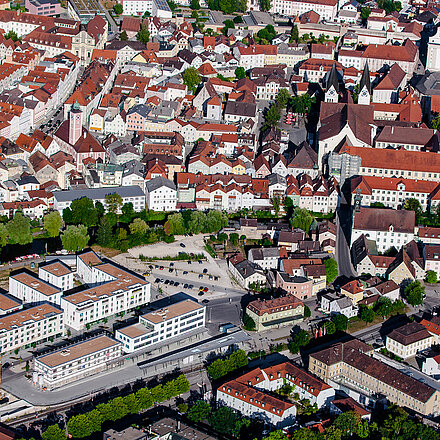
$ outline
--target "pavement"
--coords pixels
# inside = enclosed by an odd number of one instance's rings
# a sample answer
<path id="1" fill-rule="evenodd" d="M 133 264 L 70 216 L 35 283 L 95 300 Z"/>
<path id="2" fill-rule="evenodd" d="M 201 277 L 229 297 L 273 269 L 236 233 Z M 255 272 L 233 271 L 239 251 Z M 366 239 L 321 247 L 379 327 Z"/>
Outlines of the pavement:
<path id="1" fill-rule="evenodd" d="M 348 205 L 341 205 L 340 209 L 338 209 L 336 218 L 337 224 L 337 232 L 335 256 L 338 264 L 339 275 L 349 278 L 356 277 L 356 273 L 352 265 L 350 249 L 349 245 L 351 225 L 351 212 Z"/>

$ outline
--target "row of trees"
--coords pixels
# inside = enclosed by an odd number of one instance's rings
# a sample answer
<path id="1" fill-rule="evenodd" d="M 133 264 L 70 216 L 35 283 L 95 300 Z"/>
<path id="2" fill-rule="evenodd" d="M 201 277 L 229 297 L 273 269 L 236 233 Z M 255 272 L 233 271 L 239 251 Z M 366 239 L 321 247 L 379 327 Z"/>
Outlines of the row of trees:
<path id="1" fill-rule="evenodd" d="M 358 414 L 351 411 L 340 414 L 326 430 L 322 433 L 305 428 L 302 428 L 296 431 L 288 437 L 280 430 L 271 432 L 268 436 L 262 438 L 265 440 L 310 440 L 338 440 L 351 438 L 355 440 L 359 439 L 380 440 L 438 440 L 438 433 L 432 428 L 424 424 L 416 418 L 410 418 L 404 410 L 396 405 L 392 405 L 391 407 L 381 413 L 376 421 L 369 423 Z"/>
<path id="2" fill-rule="evenodd" d="M 169 215 L 164 226 L 166 234 L 181 235 L 188 233 L 196 234 L 201 233 L 209 233 L 209 234 L 217 232 L 229 224 L 227 215 L 217 210 L 212 210 L 207 213 L 200 211 L 185 210 L 181 213 L 177 213 Z"/>
<path id="3" fill-rule="evenodd" d="M 94 433 L 101 431 L 102 424 L 107 421 L 115 422 L 130 414 L 136 414 L 153 406 L 154 403 L 160 403 L 180 395 L 189 391 L 190 385 L 187 379 L 183 374 L 175 379 L 169 381 L 163 385 L 160 384 L 151 389 L 146 387 L 139 390 L 124 397 L 117 397 L 106 403 L 100 404 L 94 409 L 86 413 L 73 416 L 67 421 L 67 429 L 69 437 L 80 438 L 88 437 Z M 48 427 L 46 431 L 42 433 L 42 440 L 66 440 L 66 432 L 56 424 Z"/>
<path id="4" fill-rule="evenodd" d="M 33 241 L 32 227 L 32 223 L 29 217 L 23 215 L 22 211 L 17 211 L 12 219 L 11 219 L 5 223 L 0 223 L 0 248 L 5 246 L 7 244 L 18 244 L 22 245 L 30 243 Z M 46 237 L 55 237 L 59 235 L 62 225 L 62 220 L 60 214 L 56 211 L 46 213 L 43 218 L 43 226 L 46 231 Z"/>
<path id="5" fill-rule="evenodd" d="M 228 357 L 224 359 L 217 359 L 207 366 L 207 371 L 212 380 L 217 380 L 225 376 L 231 372 L 244 367 L 247 366 L 249 361 L 246 352 L 242 350 L 237 350 Z"/>
<path id="6" fill-rule="evenodd" d="M 286 108 L 291 96 L 286 88 L 281 88 L 279 91 L 275 100 L 268 109 L 265 114 L 265 124 L 263 130 L 268 128 L 277 126 L 281 118 L 281 110 Z"/>
<path id="7" fill-rule="evenodd" d="M 358 313 L 358 317 L 363 321 L 367 323 L 372 323 L 376 316 L 382 317 L 384 319 L 393 314 L 399 313 L 403 312 L 405 307 L 404 303 L 400 300 L 392 301 L 386 297 L 382 297 L 377 300 L 375 304 L 371 306 L 364 305 L 360 305 Z"/>

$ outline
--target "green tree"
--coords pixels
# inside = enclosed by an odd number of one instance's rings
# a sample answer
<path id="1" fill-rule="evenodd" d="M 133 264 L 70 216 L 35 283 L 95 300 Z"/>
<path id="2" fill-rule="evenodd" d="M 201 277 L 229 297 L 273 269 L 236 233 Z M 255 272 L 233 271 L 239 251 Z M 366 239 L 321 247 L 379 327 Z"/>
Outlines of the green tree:
<path id="1" fill-rule="evenodd" d="M 291 97 L 291 96 L 287 89 L 285 88 L 281 88 L 278 93 L 276 98 L 276 102 L 279 107 L 281 108 L 285 108 L 287 105 Z"/>
<path id="2" fill-rule="evenodd" d="M 5 39 L 10 39 L 15 42 L 19 40 L 19 38 L 16 33 L 15 31 L 11 30 L 6 34 L 4 35 Z"/>
<path id="3" fill-rule="evenodd" d="M 96 409 L 94 409 L 86 413 L 88 419 L 88 423 L 90 427 L 91 432 L 97 432 L 101 431 L 102 422 L 102 418 L 101 413 Z"/>
<path id="4" fill-rule="evenodd" d="M 58 424 L 53 424 L 55 425 L 50 425 L 41 435 L 42 440 L 66 440 L 66 435 L 65 431 L 60 428 Z"/>
<path id="5" fill-rule="evenodd" d="M 16 211 L 14 218 L 7 223 L 6 227 L 10 242 L 13 244 L 19 244 L 23 245 L 29 243 L 33 241 L 30 224 L 30 219 L 22 214 L 20 211 Z"/>
<path id="6" fill-rule="evenodd" d="M 302 428 L 294 432 L 290 438 L 292 440 L 320 440 L 322 439 L 321 435 L 314 431 L 308 428 Z"/>
<path id="7" fill-rule="evenodd" d="M 87 232 L 87 228 L 83 225 L 79 225 L 77 226 L 73 225 L 69 225 L 63 233 L 61 237 L 63 248 L 69 251 L 76 252 L 80 251 L 86 247 L 88 243 L 90 238 Z"/>
<path id="8" fill-rule="evenodd" d="M 119 220 L 123 223 L 130 223 L 136 215 L 136 212 L 134 211 L 133 204 L 130 202 L 124 204 L 121 209 L 121 214 Z"/>
<path id="9" fill-rule="evenodd" d="M 187 378 L 184 374 L 179 375 L 174 381 L 176 389 L 176 395 L 180 395 L 186 393 L 190 391 L 190 384 Z"/>
<path id="10" fill-rule="evenodd" d="M 149 229 L 149 227 L 146 222 L 142 219 L 138 218 L 135 218 L 131 224 L 129 226 L 130 232 L 135 235 L 141 237 L 145 235 Z"/>
<path id="11" fill-rule="evenodd" d="M 259 0 L 259 3 L 261 11 L 269 11 L 271 7 L 271 1 L 269 0 Z"/>
<path id="12" fill-rule="evenodd" d="M 270 432 L 268 436 L 263 437 L 263 440 L 287 440 L 287 437 L 282 430 L 277 430 Z M 308 429 L 307 428 L 303 428 L 306 429 L 308 432 Z M 303 438 L 302 436 L 301 439 Z"/>
<path id="13" fill-rule="evenodd" d="M 119 38 L 121 42 L 122 41 L 128 41 L 128 36 L 126 31 L 124 29 L 120 34 Z"/>
<path id="14" fill-rule="evenodd" d="M 222 434 L 230 434 L 234 429 L 235 425 L 239 418 L 237 413 L 227 406 L 223 406 L 213 412 L 209 415 L 208 420 L 212 428 L 218 432 Z"/>
<path id="15" fill-rule="evenodd" d="M 328 258 L 324 260 L 324 263 L 326 271 L 326 279 L 327 283 L 331 283 L 337 278 L 338 274 L 338 265 L 335 259 L 333 258 Z"/>
<path id="16" fill-rule="evenodd" d="M 212 233 L 220 231 L 223 227 L 227 226 L 228 222 L 227 216 L 221 212 L 217 210 L 212 210 L 207 213 L 206 217 L 205 228 L 202 232 L 208 233 Z"/>
<path id="17" fill-rule="evenodd" d="M 117 397 L 109 401 L 109 403 L 112 408 L 112 418 L 109 420 L 114 421 L 119 420 L 129 414 L 129 411 L 124 401 L 124 397 Z"/>
<path id="18" fill-rule="evenodd" d="M 171 10 L 172 11 L 174 12 L 177 8 L 178 7 L 176 3 L 172 0 L 168 0 L 168 2 L 167 2 Z"/>
<path id="19" fill-rule="evenodd" d="M 294 353 L 298 353 L 301 348 L 307 345 L 310 341 L 310 337 L 309 333 L 304 330 L 300 330 L 299 332 L 295 334 L 290 342 L 289 341 L 288 347 L 290 352 L 296 354 Z"/>
<path id="20" fill-rule="evenodd" d="M 188 67 L 182 74 L 182 78 L 184 83 L 188 88 L 190 91 L 195 92 L 196 91 L 198 86 L 201 82 L 201 77 L 198 71 L 193 67 Z"/>
<path id="21" fill-rule="evenodd" d="M 197 234 L 206 229 L 206 224 L 207 220 L 206 215 L 204 212 L 200 211 L 192 211 L 190 215 L 190 218 L 188 222 L 188 229 L 190 233 Z"/>
<path id="22" fill-rule="evenodd" d="M 140 29 L 136 35 L 136 39 L 142 43 L 146 44 L 147 43 L 149 42 L 150 38 L 150 33 L 147 25 L 141 24 L 141 25 Z"/>
<path id="23" fill-rule="evenodd" d="M 228 29 L 233 29 L 235 28 L 235 24 L 233 20 L 229 19 L 228 19 L 223 22 L 224 26 L 221 30 L 221 31 L 224 35 L 228 35 L 227 34 Z"/>
<path id="24" fill-rule="evenodd" d="M 421 285 L 420 281 L 417 280 L 412 282 L 405 288 L 404 293 L 405 298 L 408 303 L 413 306 L 417 306 L 423 304 L 423 300 L 425 295 L 425 287 Z"/>
<path id="25" fill-rule="evenodd" d="M 98 209 L 94 206 L 93 201 L 86 197 L 82 197 L 71 202 L 70 208 L 63 209 L 63 219 L 66 224 L 72 224 L 76 225 L 81 224 L 86 226 L 87 228 L 95 226 L 98 224 Z"/>
<path id="26" fill-rule="evenodd" d="M 123 13 L 123 5 L 119 3 L 116 3 L 113 8 L 113 10 L 115 14 L 120 15 Z"/>
<path id="27" fill-rule="evenodd" d="M 291 108 L 292 106 L 292 111 L 299 114 L 305 114 L 310 112 L 312 105 L 315 101 L 315 100 L 314 96 L 313 99 L 309 94 L 305 93 L 305 94 L 299 96 L 295 96 L 291 98 L 290 103 Z"/>
<path id="28" fill-rule="evenodd" d="M 370 7 L 366 6 L 362 6 L 361 9 L 361 19 L 365 21 L 368 19 L 371 13 L 371 11 Z"/>
<path id="29" fill-rule="evenodd" d="M 229 367 L 225 361 L 221 359 L 216 359 L 207 367 L 207 371 L 210 377 L 214 380 L 216 380 L 226 375 L 229 371 Z"/>
<path id="30" fill-rule="evenodd" d="M 265 118 L 265 122 L 266 126 L 270 127 L 274 127 L 277 126 L 281 118 L 281 115 L 280 110 L 276 105 L 272 105 L 267 112 Z"/>
<path id="31" fill-rule="evenodd" d="M 339 414 L 333 424 L 337 429 L 341 430 L 343 437 L 348 437 L 357 431 L 357 427 L 360 420 L 360 416 L 353 411 L 350 411 Z"/>
<path id="32" fill-rule="evenodd" d="M 132 393 L 133 394 L 129 394 L 123 398 L 124 402 L 129 414 L 138 414 L 141 409 L 141 405 L 140 401 L 136 396 L 136 395 Z"/>
<path id="33" fill-rule="evenodd" d="M 0 223 L 0 248 L 4 247 L 7 243 L 8 241 L 8 231 L 6 225 L 2 223 Z"/>
<path id="34" fill-rule="evenodd" d="M 247 366 L 249 361 L 246 352 L 243 350 L 236 350 L 236 351 L 232 353 L 229 357 L 229 359 L 231 371 Z"/>
<path id="35" fill-rule="evenodd" d="M 237 67 L 235 70 L 235 75 L 237 79 L 242 79 L 246 77 L 246 72 L 244 68 L 242 67 Z"/>
<path id="36" fill-rule="evenodd" d="M 237 233 L 231 233 L 229 236 L 229 240 L 232 245 L 235 246 L 238 244 L 239 240 L 239 234 Z"/>
<path id="37" fill-rule="evenodd" d="M 289 43 L 299 42 L 299 31 L 297 25 L 294 25 L 291 30 L 291 34 L 290 36 Z"/>
<path id="38" fill-rule="evenodd" d="M 346 331 L 348 328 L 348 319 L 345 315 L 341 314 L 337 314 L 332 317 L 332 322 L 334 323 L 336 331 Z"/>
<path id="39" fill-rule="evenodd" d="M 270 44 L 275 37 L 276 35 L 273 25 L 268 25 L 264 28 L 259 30 L 257 34 L 257 36 L 261 39 L 266 41 Z"/>
<path id="40" fill-rule="evenodd" d="M 200 5 L 199 0 L 191 0 L 190 4 L 190 8 L 194 10 L 198 10 L 200 9 Z"/>
<path id="41" fill-rule="evenodd" d="M 99 228 L 98 226 L 97 233 L 97 243 L 102 246 L 105 247 L 110 245 L 113 239 L 113 227 L 108 217 L 109 216 L 103 216 L 100 221 Z"/>
<path id="42" fill-rule="evenodd" d="M 90 417 L 86 414 L 80 414 L 71 417 L 67 423 L 67 430 L 72 437 L 77 438 L 82 438 L 90 436 L 94 432 L 92 427 L 96 426 L 96 422 L 92 422 Z"/>
<path id="43" fill-rule="evenodd" d="M 123 200 L 121 196 L 116 193 L 110 193 L 112 194 L 107 194 L 105 197 L 105 205 L 107 209 L 107 212 L 110 213 L 117 214 L 122 206 L 123 202 Z"/>
<path id="44" fill-rule="evenodd" d="M 437 283 L 438 281 L 436 272 L 432 270 L 428 270 L 426 273 L 425 281 L 431 284 Z"/>
<path id="45" fill-rule="evenodd" d="M 45 214 L 43 218 L 43 223 L 45 229 L 46 229 L 48 237 L 55 237 L 59 235 L 60 234 L 60 230 L 62 226 L 62 219 L 58 211 L 53 211 Z"/>
<path id="46" fill-rule="evenodd" d="M 440 130 L 440 114 L 439 114 L 432 120 L 431 124 L 433 129 L 438 130 Z"/>
<path id="47" fill-rule="evenodd" d="M 305 319 L 310 318 L 311 314 L 311 312 L 310 308 L 306 305 L 304 305 L 304 317 Z"/>
<path id="48" fill-rule="evenodd" d="M 255 331 L 256 329 L 256 324 L 253 318 L 249 316 L 249 315 L 245 313 L 243 316 L 243 328 L 248 331 Z"/>
<path id="49" fill-rule="evenodd" d="M 293 212 L 293 214 L 290 219 L 290 223 L 293 228 L 298 228 L 303 230 L 307 234 L 313 221 L 313 217 L 307 209 L 303 208 L 296 207 Z"/>
<path id="50" fill-rule="evenodd" d="M 375 317 L 375 313 L 372 307 L 366 306 L 368 305 L 361 304 L 359 307 L 358 313 L 358 317 L 363 321 L 367 323 L 372 323 Z"/>
<path id="51" fill-rule="evenodd" d="M 153 401 L 150 390 L 147 388 L 142 388 L 136 392 L 136 397 L 139 402 L 141 409 L 146 409 L 150 408 L 153 404 Z"/>
<path id="52" fill-rule="evenodd" d="M 389 298 L 385 297 L 380 297 L 373 307 L 375 314 L 384 318 L 391 314 L 393 311 L 393 306 L 392 302 Z"/>
<path id="53" fill-rule="evenodd" d="M 314 405 L 311 404 L 309 399 L 303 399 L 299 402 L 302 404 L 302 408 L 301 413 L 304 415 L 309 416 L 314 414 L 318 412 L 318 408 L 316 403 L 312 404 Z"/>
<path id="54" fill-rule="evenodd" d="M 166 396 L 167 397 L 163 387 L 162 384 L 160 384 L 151 389 L 151 394 L 154 402 L 160 403 L 166 400 Z"/>
<path id="55" fill-rule="evenodd" d="M 190 420 L 196 423 L 198 423 L 202 421 L 207 420 L 211 412 L 211 408 L 209 404 L 202 400 L 198 400 L 194 405 L 189 408 L 187 415 Z"/>
<path id="56" fill-rule="evenodd" d="M 174 214 L 170 214 L 168 217 L 164 227 L 165 231 L 168 235 L 184 235 L 186 231 L 184 220 L 182 214 L 183 213 L 176 213 Z"/>
<path id="57" fill-rule="evenodd" d="M 335 333 L 336 331 L 336 325 L 331 321 L 325 321 L 323 326 L 325 329 L 326 334 L 328 334 L 330 335 Z"/>

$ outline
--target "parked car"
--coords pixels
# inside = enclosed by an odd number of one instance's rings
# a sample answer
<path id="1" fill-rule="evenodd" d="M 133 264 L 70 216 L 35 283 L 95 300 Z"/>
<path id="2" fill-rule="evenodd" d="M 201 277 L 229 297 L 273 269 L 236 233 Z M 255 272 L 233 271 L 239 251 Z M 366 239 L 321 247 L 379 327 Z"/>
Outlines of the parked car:
<path id="1" fill-rule="evenodd" d="M 187 246 L 183 243 L 178 244 L 180 245 L 180 247 L 184 248 Z"/>
<path id="2" fill-rule="evenodd" d="M 204 270 L 203 268 L 203 273 L 206 274 L 207 274 L 208 270 L 206 267 Z"/>
<path id="3" fill-rule="evenodd" d="M 203 291 L 199 291 L 198 296 L 203 296 L 204 294 L 204 292 Z"/>
<path id="4" fill-rule="evenodd" d="M 201 302 L 204 304 L 210 303 L 209 302 L 209 300 L 205 299 Z"/>
<path id="5" fill-rule="evenodd" d="M 175 282 L 174 284 L 174 281 L 170 280 L 169 284 L 170 286 L 174 286 Z"/>
<path id="6" fill-rule="evenodd" d="M 188 273 L 188 271 L 183 271 L 183 275 L 187 275 Z"/>
<path id="7" fill-rule="evenodd" d="M 186 282 L 183 286 L 183 288 L 186 288 L 184 289 L 188 288 L 188 284 Z"/>
<path id="8" fill-rule="evenodd" d="M 203 274 L 199 274 L 198 278 L 203 278 Z"/>
<path id="9" fill-rule="evenodd" d="M 190 289 L 193 289 L 194 287 L 195 286 L 191 284 L 187 287 Z"/>
<path id="10" fill-rule="evenodd" d="M 171 281 L 167 279 L 166 281 L 165 279 L 165 284 L 169 284 L 170 282 Z"/>
<path id="11" fill-rule="evenodd" d="M 161 280 L 158 278 L 156 278 L 155 281 L 155 283 L 159 283 Z"/>

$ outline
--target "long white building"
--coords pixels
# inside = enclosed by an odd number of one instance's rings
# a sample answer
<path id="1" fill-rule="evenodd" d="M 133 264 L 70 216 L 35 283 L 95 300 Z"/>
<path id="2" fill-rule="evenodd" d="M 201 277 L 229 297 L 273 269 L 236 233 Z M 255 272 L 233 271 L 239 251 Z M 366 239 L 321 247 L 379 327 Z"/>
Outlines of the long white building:
<path id="1" fill-rule="evenodd" d="M 114 360 L 122 355 L 121 344 L 108 336 L 101 335 L 60 349 L 36 358 L 34 364 L 33 383 L 40 388 L 50 390 L 100 372 L 105 371 L 110 361 Z"/>
<path id="2" fill-rule="evenodd" d="M 60 306 L 61 301 L 62 291 L 61 289 L 41 279 L 31 272 L 26 271 L 22 271 L 9 277 L 9 293 L 15 297 L 23 301 L 23 303 L 38 304 L 46 301 Z"/>
<path id="3" fill-rule="evenodd" d="M 192 300 L 188 299 L 171 305 L 165 308 L 148 313 L 139 317 L 139 323 L 119 329 L 115 333 L 115 338 L 123 343 L 123 351 L 129 353 L 164 342 L 174 338 L 178 338 L 192 331 L 205 327 L 206 310 L 204 306 Z"/>
<path id="4" fill-rule="evenodd" d="M 301 1 L 297 0 L 273 0 L 270 12 L 293 17 L 303 14 L 312 10 L 320 15 L 320 18 L 330 21 L 335 21 L 338 10 L 338 0 L 305 0 Z"/>
<path id="5" fill-rule="evenodd" d="M 0 317 L 0 353 L 4 354 L 19 348 L 28 346 L 34 342 L 46 341 L 48 338 L 62 336 L 64 332 L 64 328 L 63 311 L 56 307 L 46 303 L 28 309 L 22 310 Z"/>
<path id="6" fill-rule="evenodd" d="M 61 298 L 61 306 L 65 313 L 65 324 L 76 330 L 82 329 L 89 323 L 97 321 L 117 313 L 125 312 L 150 302 L 150 284 L 142 277 L 110 263 L 102 261 L 93 251 L 89 251 L 77 256 L 77 275 L 91 287 Z"/>

